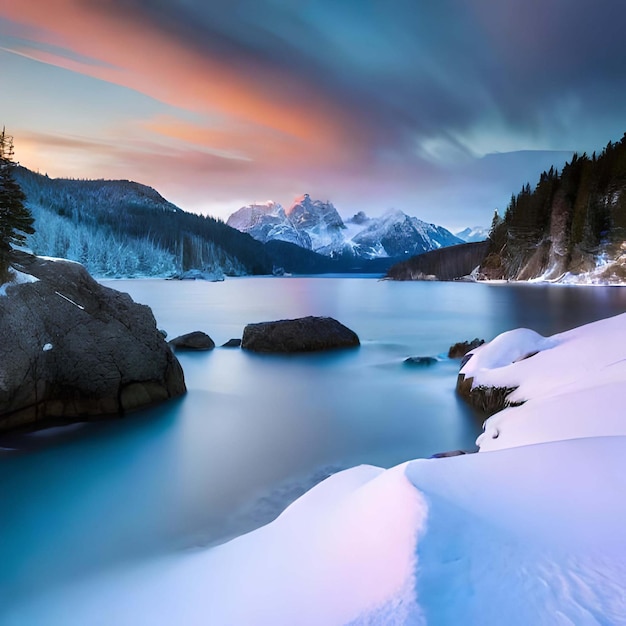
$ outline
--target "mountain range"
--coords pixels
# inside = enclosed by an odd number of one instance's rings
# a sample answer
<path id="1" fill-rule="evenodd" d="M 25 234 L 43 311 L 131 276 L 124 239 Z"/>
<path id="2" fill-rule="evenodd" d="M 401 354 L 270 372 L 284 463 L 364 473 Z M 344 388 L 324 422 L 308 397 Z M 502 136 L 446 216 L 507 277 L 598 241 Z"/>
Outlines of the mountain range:
<path id="1" fill-rule="evenodd" d="M 489 228 L 478 226 L 469 227 L 455 233 L 455 236 L 467 243 L 473 243 L 487 240 L 489 233 Z"/>
<path id="2" fill-rule="evenodd" d="M 26 204 L 35 219 L 35 233 L 27 238 L 27 247 L 37 255 L 66 258 L 80 262 L 96 277 L 138 277 L 142 276 L 222 278 L 226 275 L 259 275 L 285 272 L 303 274 L 360 272 L 381 274 L 405 256 L 356 255 L 342 243 L 352 223 L 345 225 L 330 203 L 316 203 L 304 195 L 301 204 L 292 211 L 289 224 L 280 219 L 273 225 L 264 225 L 267 230 L 291 225 L 291 231 L 284 230 L 282 237 L 262 237 L 260 241 L 218 219 L 186 212 L 165 199 L 153 188 L 128 180 L 97 180 L 55 179 L 17 166 L 15 177 L 26 196 Z M 278 206 L 265 205 L 259 213 L 265 216 L 273 212 L 280 218 L 282 212 Z M 370 221 L 362 230 L 367 231 L 375 222 Z"/>
<path id="3" fill-rule="evenodd" d="M 349 257 L 364 260 L 394 258 L 403 259 L 426 251 L 463 243 L 463 241 L 444 228 L 407 215 L 399 210 L 392 210 L 379 217 L 369 217 L 361 211 L 344 221 L 332 203 L 312 199 L 308 193 L 295 200 L 288 209 L 273 201 L 245 206 L 234 213 L 227 220 L 228 225 L 250 235 L 260 242 L 284 241 L 332 258 Z"/>

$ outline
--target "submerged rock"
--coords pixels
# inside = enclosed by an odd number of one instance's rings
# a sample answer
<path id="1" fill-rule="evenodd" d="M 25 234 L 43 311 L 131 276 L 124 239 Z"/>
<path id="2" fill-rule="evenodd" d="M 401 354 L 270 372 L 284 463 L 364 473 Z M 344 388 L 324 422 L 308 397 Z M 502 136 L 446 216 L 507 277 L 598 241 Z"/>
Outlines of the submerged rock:
<path id="1" fill-rule="evenodd" d="M 409 357 L 404 360 L 404 364 L 408 366 L 419 367 L 429 366 L 433 365 L 437 363 L 437 359 L 435 357 L 427 356 L 418 356 L 414 357 Z"/>
<path id="2" fill-rule="evenodd" d="M 333 318 L 309 316 L 302 318 L 250 324 L 245 327 L 241 347 L 245 349 L 258 352 L 277 353 L 307 352 L 360 346 L 359 337 L 351 330 Z"/>
<path id="3" fill-rule="evenodd" d="M 236 338 L 232 338 L 222 345 L 221 347 L 226 348 L 239 348 L 241 345 L 241 339 Z"/>
<path id="4" fill-rule="evenodd" d="M 98 284 L 79 263 L 45 260 L 20 252 L 12 252 L 11 265 L 20 279 L 3 286 L 0 309 L 0 431 L 18 428 L 38 428 L 120 414 L 183 394 L 186 390 L 182 368 L 158 330 L 150 307 L 134 303 L 129 295 Z"/>
<path id="5" fill-rule="evenodd" d="M 486 342 L 482 339 L 474 338 L 473 340 L 469 341 L 459 342 L 451 346 L 448 352 L 448 358 L 461 358 L 465 356 L 469 351 L 473 350 Z"/>
<path id="6" fill-rule="evenodd" d="M 173 339 L 168 343 L 177 350 L 204 351 L 213 349 L 216 345 L 209 335 L 201 331 L 195 331 L 177 337 Z"/>
<path id="7" fill-rule="evenodd" d="M 457 456 L 461 456 L 467 454 L 467 452 L 463 450 L 458 449 L 456 450 L 452 450 L 433 454 L 430 458 L 434 459 L 443 458 L 448 458 Z"/>

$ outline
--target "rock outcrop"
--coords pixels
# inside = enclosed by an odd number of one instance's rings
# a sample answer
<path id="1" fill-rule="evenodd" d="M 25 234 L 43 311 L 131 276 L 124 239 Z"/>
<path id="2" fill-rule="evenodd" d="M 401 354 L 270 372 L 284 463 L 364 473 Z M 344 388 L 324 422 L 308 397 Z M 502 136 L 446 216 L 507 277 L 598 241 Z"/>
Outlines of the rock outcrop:
<path id="1" fill-rule="evenodd" d="M 360 346 L 359 337 L 351 330 L 333 318 L 327 317 L 310 317 L 259 323 L 247 325 L 244 330 L 241 347 L 250 351 L 269 353 L 283 353 L 308 352 Z"/>
<path id="2" fill-rule="evenodd" d="M 15 251 L 11 258 L 13 282 L 2 286 L 0 300 L 0 431 L 22 428 L 36 429 L 60 424 L 118 415 L 183 394 L 186 390 L 182 369 L 157 327 L 150 307 L 134 303 L 129 295 L 99 285 L 81 265 L 72 262 L 47 260 Z"/>
<path id="3" fill-rule="evenodd" d="M 460 342 L 456 343 L 450 347 L 448 353 L 448 357 L 453 359 L 460 358 L 464 357 L 467 353 L 485 343 L 483 339 L 474 338 L 473 340 L 469 341 Z"/>
<path id="4" fill-rule="evenodd" d="M 209 335 L 201 331 L 196 331 L 176 337 L 168 343 L 177 350 L 200 351 L 205 351 L 215 349 L 215 344 Z"/>
<path id="5" fill-rule="evenodd" d="M 459 395 L 473 407 L 488 416 L 492 415 L 500 411 L 509 406 L 516 406 L 515 403 L 511 403 L 508 398 L 513 391 L 515 391 L 515 387 L 503 387 L 473 386 L 474 381 L 473 377 L 468 377 L 460 373 L 457 378 L 456 390 Z"/>

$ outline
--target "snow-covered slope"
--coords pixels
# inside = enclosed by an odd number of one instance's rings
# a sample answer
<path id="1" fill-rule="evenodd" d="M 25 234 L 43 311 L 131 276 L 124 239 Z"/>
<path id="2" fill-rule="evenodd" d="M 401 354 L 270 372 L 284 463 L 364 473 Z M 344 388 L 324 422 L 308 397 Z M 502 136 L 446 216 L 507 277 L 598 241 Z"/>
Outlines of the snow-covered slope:
<path id="1" fill-rule="evenodd" d="M 626 314 L 545 339 L 526 329 L 506 333 L 477 350 L 462 370 L 481 384 L 517 386 L 515 398 L 527 402 L 520 407 L 508 409 L 488 420 L 487 434 L 499 419 L 497 447 L 481 440 L 481 453 L 455 457 L 412 461 L 388 470 L 363 465 L 334 475 L 297 500 L 273 523 L 221 546 L 165 559 L 144 566 L 89 579 L 32 599 L 28 605 L 5 607 L 1 618 L 7 626 L 44 623 L 83 624 L 97 623 L 166 625 L 171 623 L 261 625 L 413 624 L 418 625 L 477 624 L 612 626 L 626 625 L 626 415 L 620 415 L 626 377 Z"/>
<path id="2" fill-rule="evenodd" d="M 394 209 L 377 218 L 369 218 L 361 211 L 344 222 L 332 203 L 312 200 L 308 194 L 303 194 L 285 212 L 279 204 L 271 202 L 246 206 L 231 215 L 227 224 L 264 242 L 274 239 L 288 241 L 327 256 L 349 253 L 364 259 L 409 256 L 463 242 L 442 227 L 427 223 Z"/>
<path id="3" fill-rule="evenodd" d="M 455 232 L 455 236 L 460 239 L 467 243 L 483 241 L 487 239 L 489 234 L 489 228 L 478 226 L 473 227 L 468 227 L 456 233 Z"/>

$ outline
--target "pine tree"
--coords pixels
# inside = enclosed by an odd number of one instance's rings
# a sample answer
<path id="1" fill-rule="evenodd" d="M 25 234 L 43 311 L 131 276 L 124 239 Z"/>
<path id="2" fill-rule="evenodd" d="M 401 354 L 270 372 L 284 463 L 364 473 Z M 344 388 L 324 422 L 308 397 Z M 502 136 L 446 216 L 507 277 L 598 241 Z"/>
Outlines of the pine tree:
<path id="1" fill-rule="evenodd" d="M 0 136 L 0 269 L 4 274 L 8 267 L 8 257 L 12 244 L 21 245 L 26 242 L 26 235 L 34 233 L 32 213 L 23 205 L 26 197 L 21 188 L 14 178 L 13 171 L 16 165 L 13 159 L 13 138 L 6 134 L 4 127 Z"/>

